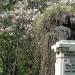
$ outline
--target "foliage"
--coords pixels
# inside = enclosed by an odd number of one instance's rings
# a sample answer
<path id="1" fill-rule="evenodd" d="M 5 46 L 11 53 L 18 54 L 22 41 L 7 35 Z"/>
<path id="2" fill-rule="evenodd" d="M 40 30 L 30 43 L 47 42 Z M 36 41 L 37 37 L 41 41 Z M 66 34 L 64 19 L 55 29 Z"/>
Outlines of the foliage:
<path id="1" fill-rule="evenodd" d="M 13 6 L 20 0 L 1 0 L 0 3 L 0 9 L 6 10 L 7 9 L 11 10 L 12 7 L 13 9 Z"/>
<path id="2" fill-rule="evenodd" d="M 54 4 L 51 6 L 50 7 L 46 6 L 45 3 L 46 0 L 39 0 L 39 4 L 42 6 L 37 8 L 40 9 L 36 12 L 34 12 L 34 5 L 33 8 L 29 9 L 28 4 L 29 3 L 25 0 L 10 0 L 9 4 L 6 5 L 2 5 L 1 3 L 1 9 L 2 11 L 0 13 L 0 43 L 0 56 L 1 62 L 0 67 L 2 75 L 52 75 L 50 74 L 54 75 L 54 61 L 55 63 L 54 53 L 50 50 L 51 45 L 55 43 L 57 39 L 56 38 L 56 34 L 54 32 L 54 28 L 59 24 L 61 24 L 62 18 L 63 15 L 67 13 L 70 14 L 70 15 L 75 13 L 74 10 L 74 8 L 69 6 L 59 6 L 59 4 Z M 42 14 L 35 18 L 35 21 L 31 19 L 37 16 L 33 14 L 37 14 L 40 10 Z M 32 2 L 32 5 L 36 3 L 37 3 L 38 0 L 35 0 L 35 2 Z M 45 5 L 45 7 L 43 6 Z M 9 9 L 11 10 L 8 10 Z M 4 11 L 5 10 L 7 11 Z"/>
<path id="3" fill-rule="evenodd" d="M 34 39 L 33 41 L 34 37 L 33 32 L 31 24 L 32 23 L 30 15 L 33 15 L 30 13 L 28 13 L 26 9 L 23 8 L 26 8 L 26 4 L 24 4 L 24 2 L 17 1 L 19 2 L 13 7 L 16 7 L 12 9 L 14 10 L 6 11 L 8 12 L 4 11 L 0 14 L 1 16 L 0 15 L 1 20 L 0 23 L 2 24 L 1 26 L 0 41 L 1 42 L 0 45 L 0 58 L 2 59 L 3 65 L 2 63 L 3 67 L 3 72 L 2 70 L 3 75 L 35 75 L 34 68 L 35 68 L 34 65 L 34 47 L 35 49 L 34 44 Z"/>
<path id="4" fill-rule="evenodd" d="M 71 11 L 73 8 L 69 6 L 60 6 L 57 4 L 52 6 L 51 6 L 47 8 L 46 9 L 42 15 L 36 18 L 35 22 L 34 23 L 33 28 L 35 33 L 36 41 L 37 45 L 36 43 L 36 47 L 39 47 L 35 49 L 37 50 L 36 51 L 37 55 L 36 53 L 36 59 L 39 59 L 37 60 L 36 61 L 38 65 L 39 70 L 37 71 L 39 71 L 39 75 L 54 75 L 54 68 L 55 56 L 53 55 L 55 55 L 51 49 L 51 45 L 52 45 L 57 41 L 57 37 L 55 31 L 54 30 L 56 26 L 61 25 L 63 20 L 63 16 L 66 14 L 69 14 L 70 16 L 75 14 L 73 14 L 74 10 L 73 12 Z"/>

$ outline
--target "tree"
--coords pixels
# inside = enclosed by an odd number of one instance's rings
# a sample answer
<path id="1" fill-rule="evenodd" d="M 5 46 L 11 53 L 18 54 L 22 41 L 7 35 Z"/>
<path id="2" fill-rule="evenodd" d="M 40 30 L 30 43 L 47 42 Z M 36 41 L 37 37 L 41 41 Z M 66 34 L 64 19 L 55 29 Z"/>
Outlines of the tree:
<path id="1" fill-rule="evenodd" d="M 27 75 L 25 74 L 29 75 L 33 75 L 34 74 L 33 69 L 34 71 L 33 63 L 34 65 L 34 55 L 33 57 L 34 50 L 33 37 L 34 39 L 32 28 L 32 22 L 31 18 L 33 17 L 29 16 L 33 14 L 32 13 L 28 13 L 26 9 L 26 1 L 24 2 L 25 1 L 21 2 L 23 1 L 18 1 L 14 7 L 13 10 L 3 11 L 1 12 L 4 12 L 0 14 L 3 15 L 1 18 L 2 21 L 1 22 L 2 26 L 1 27 L 2 30 L 1 31 L 0 42 L 1 40 L 0 47 L 0 54 L 3 64 L 3 75 Z"/>
<path id="2" fill-rule="evenodd" d="M 53 45 L 57 40 L 58 42 L 57 37 L 57 36 L 54 30 L 58 25 L 59 24 L 60 26 L 63 19 L 64 14 L 67 14 L 72 15 L 69 13 L 73 11 L 71 11 L 72 9 L 71 7 L 71 10 L 69 6 L 60 6 L 60 11 L 59 9 L 59 5 L 55 6 L 54 4 L 53 7 L 51 7 L 44 12 L 43 15 L 40 16 L 36 19 L 33 27 L 35 32 L 36 42 L 36 49 L 35 53 L 36 53 L 35 57 L 36 63 L 38 66 L 37 65 L 38 71 L 39 74 L 37 75 L 54 75 L 54 69 L 55 65 L 54 67 L 55 59 L 55 54 L 51 49 L 51 45 Z"/>

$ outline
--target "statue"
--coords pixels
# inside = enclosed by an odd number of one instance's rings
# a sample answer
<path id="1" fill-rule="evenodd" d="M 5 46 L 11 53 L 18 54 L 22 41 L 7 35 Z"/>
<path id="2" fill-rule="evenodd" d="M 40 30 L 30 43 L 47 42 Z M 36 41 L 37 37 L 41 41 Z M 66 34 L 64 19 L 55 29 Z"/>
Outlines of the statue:
<path id="1" fill-rule="evenodd" d="M 62 25 L 59 26 L 55 28 L 55 31 L 57 35 L 57 39 L 60 40 L 70 40 L 71 38 L 71 27 L 70 16 L 68 15 L 67 14 L 64 18 Z"/>

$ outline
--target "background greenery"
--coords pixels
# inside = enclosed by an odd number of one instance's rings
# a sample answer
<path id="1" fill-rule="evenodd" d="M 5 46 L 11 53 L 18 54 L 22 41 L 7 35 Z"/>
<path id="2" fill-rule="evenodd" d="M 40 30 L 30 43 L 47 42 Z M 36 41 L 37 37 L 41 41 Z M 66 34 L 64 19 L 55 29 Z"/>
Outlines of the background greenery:
<path id="1" fill-rule="evenodd" d="M 59 25 L 61 24 L 62 20 L 62 16 L 65 14 L 69 14 L 71 17 L 71 22 L 74 24 L 71 27 L 71 28 L 75 30 L 74 27 L 75 29 L 74 22 L 75 24 L 75 7 L 74 5 L 69 3 L 62 5 L 61 3 L 60 5 L 58 0 L 53 1 L 49 0 L 52 3 L 49 5 L 47 5 L 47 0 L 12 0 L 0 0 L 0 75 L 54 75 L 54 70 L 55 56 L 54 52 L 50 49 L 52 44 L 54 44 L 57 40 L 56 35 L 54 31 L 54 28 Z M 34 11 L 34 9 L 37 9 L 37 11 Z"/>

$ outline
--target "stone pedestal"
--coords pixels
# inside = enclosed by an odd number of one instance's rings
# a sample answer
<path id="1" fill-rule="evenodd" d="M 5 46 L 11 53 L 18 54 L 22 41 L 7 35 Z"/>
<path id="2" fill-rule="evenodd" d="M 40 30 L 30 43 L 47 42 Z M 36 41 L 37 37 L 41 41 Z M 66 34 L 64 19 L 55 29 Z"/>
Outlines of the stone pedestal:
<path id="1" fill-rule="evenodd" d="M 55 53 L 56 51 L 56 56 L 55 69 L 55 75 L 75 75 L 75 41 L 73 40 L 62 40 L 57 42 L 56 43 L 56 44 L 51 47 L 54 51 Z"/>

